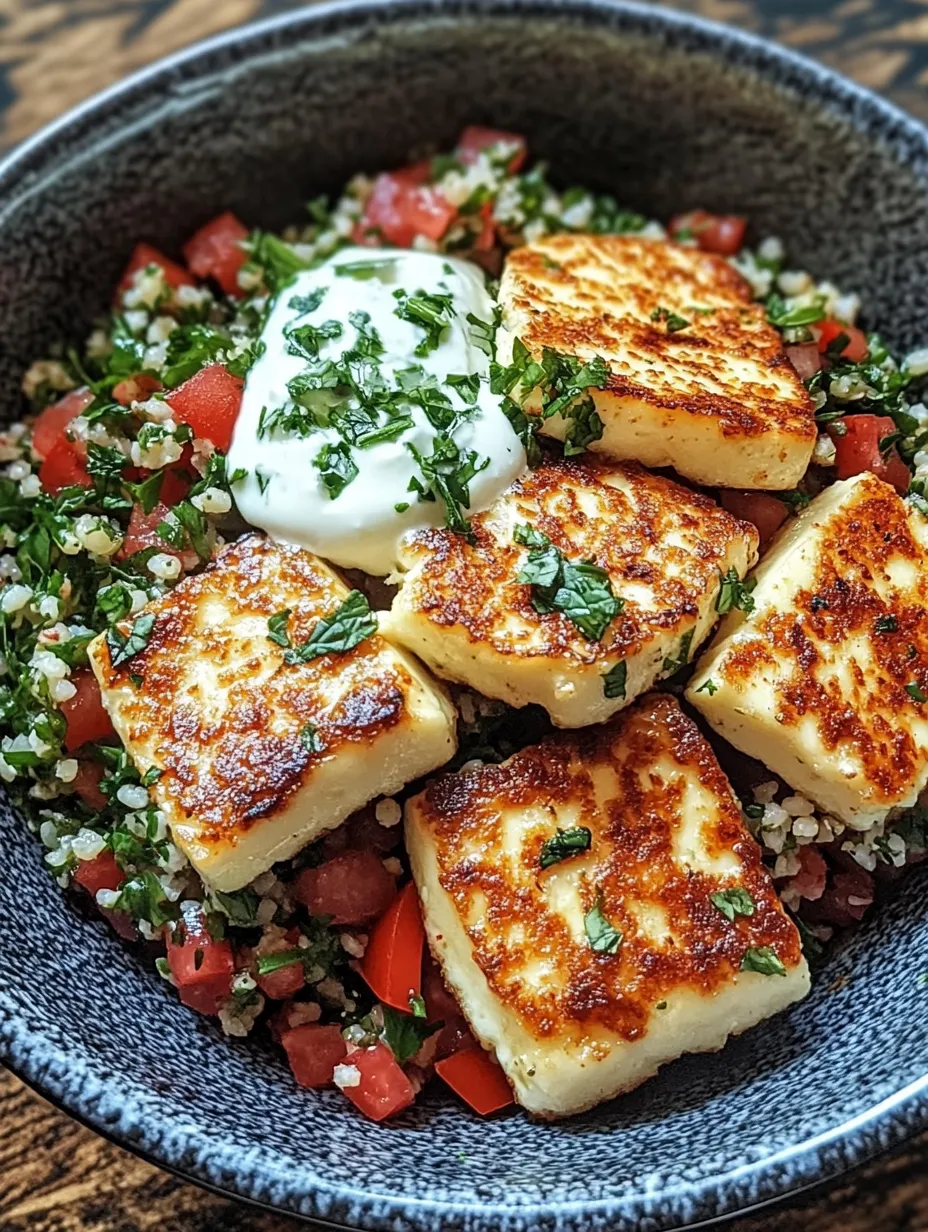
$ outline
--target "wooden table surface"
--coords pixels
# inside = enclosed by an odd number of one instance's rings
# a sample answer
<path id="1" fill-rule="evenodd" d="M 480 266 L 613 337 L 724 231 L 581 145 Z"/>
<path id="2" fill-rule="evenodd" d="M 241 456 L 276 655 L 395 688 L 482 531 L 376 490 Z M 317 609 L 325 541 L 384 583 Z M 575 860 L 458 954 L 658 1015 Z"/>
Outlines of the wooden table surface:
<path id="1" fill-rule="evenodd" d="M 211 1196 L 144 1163 L 78 1125 L 0 1069 L 0 1232 L 288 1232 L 306 1226 Z M 12 145 L 74 103 L 163 54 L 241 22 L 296 6 L 283 0 L 0 0 L 0 146 Z M 677 6 L 781 40 L 879 90 L 913 113 L 928 118 L 928 0 L 677 0 Z M 730 1223 L 728 1232 L 888 1232 L 928 1232 L 928 1132 L 909 1145 L 834 1184 L 814 1190 L 788 1203 Z"/>

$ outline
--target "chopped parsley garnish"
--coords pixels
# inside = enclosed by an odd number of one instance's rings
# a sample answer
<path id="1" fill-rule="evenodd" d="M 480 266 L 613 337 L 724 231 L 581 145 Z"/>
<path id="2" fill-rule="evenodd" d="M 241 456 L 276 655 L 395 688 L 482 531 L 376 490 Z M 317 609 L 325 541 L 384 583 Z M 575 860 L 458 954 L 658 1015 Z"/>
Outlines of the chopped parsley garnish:
<path id="1" fill-rule="evenodd" d="M 470 374 L 450 374 L 445 377 L 444 383 L 456 391 L 466 402 L 471 403 L 475 401 L 478 395 L 480 387 L 480 376 L 475 373 Z"/>
<path id="2" fill-rule="evenodd" d="M 627 671 L 627 663 L 624 659 L 614 664 L 603 676 L 603 688 L 604 696 L 609 699 L 626 699 Z"/>
<path id="3" fill-rule="evenodd" d="M 874 623 L 874 632 L 877 634 L 894 633 L 898 631 L 898 621 L 896 616 L 892 614 L 878 616 Z"/>
<path id="4" fill-rule="evenodd" d="M 750 893 L 742 887 L 733 887 L 710 894 L 710 899 L 712 903 L 729 921 L 734 922 L 736 916 L 750 917 L 755 913 L 756 907 L 755 901 Z"/>
<path id="5" fill-rule="evenodd" d="M 316 726 L 311 722 L 306 722 L 302 728 L 300 734 L 301 745 L 310 753 L 315 754 L 324 751 L 324 744 L 318 733 Z"/>
<path id="6" fill-rule="evenodd" d="M 928 695 L 925 694 L 917 681 L 912 681 L 905 686 L 905 692 L 917 702 L 921 703 L 928 702 Z"/>
<path id="7" fill-rule="evenodd" d="M 658 306 L 654 309 L 650 315 L 651 320 L 657 322 L 661 321 L 665 322 L 668 333 L 678 332 L 687 328 L 691 325 L 691 321 L 667 308 Z"/>
<path id="8" fill-rule="evenodd" d="M 565 830 L 558 828 L 556 834 L 543 843 L 539 857 L 539 865 L 541 869 L 546 869 L 576 854 L 589 850 L 592 836 L 589 829 L 581 826 Z"/>
<path id="9" fill-rule="evenodd" d="M 756 586 L 756 578 L 742 580 L 733 566 L 722 578 L 721 584 L 716 603 L 716 609 L 719 614 L 726 614 L 734 608 L 749 614 L 754 611 L 755 604 L 752 593 Z"/>
<path id="10" fill-rule="evenodd" d="M 402 290 L 395 291 L 394 295 L 399 302 L 394 312 L 397 317 L 420 327 L 425 331 L 425 336 L 416 347 L 414 353 L 420 357 L 426 356 L 438 348 L 454 314 L 453 295 L 438 293 L 427 293 L 421 289 L 411 296 Z"/>
<path id="11" fill-rule="evenodd" d="M 683 667 L 688 663 L 695 631 L 690 630 L 681 637 L 680 647 L 677 656 L 666 656 L 663 662 L 663 670 L 665 674 L 669 675 L 674 673 Z"/>
<path id="12" fill-rule="evenodd" d="M 392 257 L 385 258 L 372 258 L 368 260 L 361 260 L 334 265 L 334 271 L 337 275 L 349 277 L 362 281 L 391 275 L 396 269 L 396 259 Z"/>
<path id="13" fill-rule="evenodd" d="M 307 315 L 317 310 L 320 306 L 327 291 L 326 286 L 320 286 L 308 294 L 292 296 L 288 301 L 288 306 L 300 315 Z"/>
<path id="14" fill-rule="evenodd" d="M 343 334 L 343 328 L 339 321 L 330 319 L 317 326 L 308 323 L 300 325 L 291 322 L 283 331 L 287 344 L 287 353 L 307 360 L 318 359 L 320 347 L 328 340 L 338 338 Z"/>
<path id="15" fill-rule="evenodd" d="M 440 1022 L 428 1024 L 422 1016 L 415 1014 L 405 1014 L 385 1004 L 382 1006 L 383 1018 L 383 1037 L 399 1064 L 405 1064 L 419 1051 L 426 1040 L 444 1025 Z"/>
<path id="16" fill-rule="evenodd" d="M 779 329 L 803 327 L 823 321 L 826 315 L 823 301 L 819 299 L 810 305 L 789 308 L 781 295 L 777 293 L 771 293 L 766 300 L 767 321 Z"/>
<path id="17" fill-rule="evenodd" d="M 377 618 L 371 611 L 367 598 L 359 591 L 353 590 L 331 616 L 319 620 L 313 629 L 308 640 L 300 646 L 287 649 L 284 658 L 288 664 L 304 663 L 326 654 L 346 653 L 377 631 Z"/>
<path id="18" fill-rule="evenodd" d="M 769 976 L 776 975 L 785 977 L 787 973 L 786 968 L 772 947 L 768 946 L 749 948 L 744 953 L 741 964 L 741 970 L 755 972 Z"/>
<path id="19" fill-rule="evenodd" d="M 621 612 L 624 601 L 614 595 L 609 577 L 605 570 L 591 562 L 571 563 L 546 536 L 522 523 L 514 529 L 515 541 L 532 547 L 516 580 L 532 587 L 532 605 L 539 614 L 560 613 L 570 620 L 588 641 L 600 641 L 612 619 Z"/>
<path id="20" fill-rule="evenodd" d="M 289 648 L 291 643 L 287 628 L 291 613 L 291 609 L 284 609 L 268 619 L 268 628 L 267 639 L 284 648 Z"/>
<path id="21" fill-rule="evenodd" d="M 414 1017 L 426 1019 L 427 1015 L 426 1005 L 423 997 L 419 994 L 411 993 L 409 999 L 409 1003 L 410 1011 Z"/>
<path id="22" fill-rule="evenodd" d="M 306 951 L 298 947 L 258 956 L 256 963 L 258 976 L 265 976 L 283 968 L 303 962 Z"/>
<path id="23" fill-rule="evenodd" d="M 300 256 L 292 246 L 272 233 L 255 230 L 244 245 L 252 257 L 245 269 L 259 267 L 263 274 L 264 283 L 270 291 L 277 292 L 293 281 L 297 273 L 310 267 L 311 262 Z"/>
<path id="24" fill-rule="evenodd" d="M 603 900 L 600 894 L 591 910 L 584 916 L 584 929 L 591 948 L 595 953 L 613 954 L 617 952 L 622 942 L 622 933 L 613 926 L 606 918 L 602 911 Z"/>
<path id="25" fill-rule="evenodd" d="M 132 624 L 129 634 L 125 634 L 115 625 L 107 630 L 106 639 L 113 667 L 118 667 L 144 650 L 148 645 L 155 622 L 155 613 L 147 612 L 138 616 Z"/>
<path id="26" fill-rule="evenodd" d="M 326 443 L 314 459 L 313 464 L 320 473 L 321 481 L 331 499 L 336 499 L 359 474 L 359 470 L 351 455 L 349 447 L 345 441 L 334 443 Z"/>
<path id="27" fill-rule="evenodd" d="M 719 686 L 709 677 L 703 684 L 696 689 L 697 693 L 705 692 L 710 696 L 712 696 L 719 691 Z"/>
<path id="28" fill-rule="evenodd" d="M 470 481 L 490 465 L 489 457 L 481 458 L 474 450 L 463 453 L 449 432 L 439 431 L 434 438 L 432 453 L 428 455 L 422 453 L 412 441 L 405 444 L 418 465 L 420 475 L 410 481 L 409 490 L 418 494 L 420 500 L 441 500 L 445 507 L 446 525 L 457 534 L 470 535 L 471 527 L 463 512 L 470 507 Z"/>

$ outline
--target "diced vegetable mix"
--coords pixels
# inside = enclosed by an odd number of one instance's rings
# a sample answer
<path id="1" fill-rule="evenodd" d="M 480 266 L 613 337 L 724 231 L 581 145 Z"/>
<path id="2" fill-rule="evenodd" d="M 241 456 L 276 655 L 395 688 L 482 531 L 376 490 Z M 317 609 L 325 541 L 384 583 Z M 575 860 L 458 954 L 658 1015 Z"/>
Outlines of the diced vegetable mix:
<path id="1" fill-rule="evenodd" d="M 469 256 L 497 275 L 507 248 L 558 231 L 667 235 L 661 226 L 581 188 L 556 191 L 543 165 L 526 166 L 526 143 L 519 135 L 471 126 L 453 151 L 371 179 L 356 177 L 332 209 L 322 200 L 309 204 L 310 223 L 280 236 L 252 229 L 228 211 L 203 224 L 183 247 L 183 264 L 141 241 L 131 253 L 108 316 L 94 329 L 82 353 L 69 349 L 34 364 L 23 382 L 33 417 L 0 435 L 1 634 L 2 646 L 0 774 L 47 849 L 46 862 L 62 886 L 72 883 L 91 896 L 118 933 L 162 948 L 159 969 L 187 1006 L 218 1018 L 228 1033 L 243 1036 L 265 1012 L 298 1083 L 309 1088 L 336 1084 L 363 1113 L 378 1121 L 407 1107 L 433 1069 L 477 1112 L 488 1115 L 512 1101 L 503 1073 L 476 1044 L 426 950 L 417 897 L 402 862 L 398 831 L 377 823 L 373 807 L 241 892 L 226 895 L 204 887 L 170 838 L 164 819 L 113 731 L 85 653 L 94 634 L 109 630 L 115 654 L 131 659 L 151 632 L 140 615 L 126 636 L 113 628 L 209 559 L 216 546 L 243 528 L 233 508 L 237 477 L 224 464 L 248 371 L 260 351 L 259 335 L 273 299 L 296 273 L 349 243 L 408 246 Z M 693 209 L 670 221 L 672 238 L 729 257 L 754 286 L 814 399 L 822 436 L 803 489 L 790 493 L 722 492 L 723 506 L 757 525 L 764 542 L 829 479 L 871 470 L 903 491 L 928 517 L 928 412 L 914 393 L 928 369 L 928 351 L 903 364 L 854 324 L 855 298 L 784 268 L 776 240 L 745 250 L 746 219 Z M 793 908 L 816 907 L 804 929 L 810 941 L 860 917 L 873 896 L 871 861 L 895 865 L 925 852 L 925 820 L 914 814 L 890 837 L 874 835 L 862 863 L 852 842 L 827 861 L 818 846 L 785 836 L 776 857 Z M 463 693 L 460 763 L 474 756 L 499 761 L 543 732 L 547 721 Z M 778 808 L 765 784 L 746 809 L 750 825 Z"/>

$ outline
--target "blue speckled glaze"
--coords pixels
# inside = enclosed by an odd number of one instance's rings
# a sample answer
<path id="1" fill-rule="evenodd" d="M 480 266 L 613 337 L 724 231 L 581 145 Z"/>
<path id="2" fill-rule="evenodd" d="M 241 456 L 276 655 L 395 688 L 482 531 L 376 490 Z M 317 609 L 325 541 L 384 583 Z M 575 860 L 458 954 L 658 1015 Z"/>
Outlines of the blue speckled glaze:
<path id="1" fill-rule="evenodd" d="M 794 261 L 864 294 L 868 316 L 899 346 L 924 341 L 928 276 L 928 136 L 922 126 L 825 70 L 746 36 L 649 7 L 580 0 L 325 5 L 222 37 L 134 78 L 46 130 L 0 166 L 0 392 L 12 418 L 21 371 L 57 336 L 79 336 L 108 297 L 132 241 L 142 235 L 169 248 L 208 216 L 225 206 L 268 226 L 299 216 L 301 201 L 354 172 L 398 162 L 422 140 L 448 142 L 465 121 L 484 121 L 523 131 L 560 177 L 609 189 L 632 206 L 660 215 L 696 204 L 748 213 L 756 231 L 787 237 Z M 387 1127 L 363 1121 L 337 1093 L 300 1092 L 277 1057 L 260 1042 L 227 1041 L 215 1026 L 179 1005 L 142 958 L 54 885 L 25 826 L 3 807 L 0 907 L 6 956 L 0 967 L 0 1055 L 27 1081 L 93 1127 L 194 1180 L 296 1213 L 362 1228 L 528 1232 L 658 1232 L 742 1209 L 830 1176 L 928 1124 L 928 992 L 917 984 L 928 963 L 924 876 L 916 874 L 825 967 L 806 1002 L 713 1056 L 683 1059 L 630 1097 L 563 1125 L 537 1125 L 515 1112 L 486 1124 L 436 1093 Z"/>

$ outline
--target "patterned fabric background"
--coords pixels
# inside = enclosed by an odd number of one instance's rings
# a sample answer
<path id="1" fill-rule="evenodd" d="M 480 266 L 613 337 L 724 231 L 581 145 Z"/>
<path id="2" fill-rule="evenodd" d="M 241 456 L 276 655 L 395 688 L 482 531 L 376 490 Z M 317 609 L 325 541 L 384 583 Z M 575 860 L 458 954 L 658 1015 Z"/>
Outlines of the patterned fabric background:
<path id="1" fill-rule="evenodd" d="M 0 0 L 0 145 L 12 144 L 84 97 L 166 53 L 235 24 L 297 6 L 285 0 Z M 914 112 L 928 115 L 928 0 L 678 0 L 675 6 L 742 26 L 795 46 L 885 93 Z"/>

